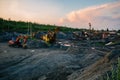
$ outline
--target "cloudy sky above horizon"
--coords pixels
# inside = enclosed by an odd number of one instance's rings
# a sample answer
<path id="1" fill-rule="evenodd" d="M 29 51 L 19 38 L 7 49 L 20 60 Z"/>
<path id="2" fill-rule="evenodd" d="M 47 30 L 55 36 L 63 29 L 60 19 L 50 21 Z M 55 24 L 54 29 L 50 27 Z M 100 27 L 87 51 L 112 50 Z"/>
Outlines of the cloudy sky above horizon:
<path id="1" fill-rule="evenodd" d="M 68 0 L 70 1 L 66 0 L 0 0 L 0 17 L 6 19 L 11 18 L 11 20 L 15 20 L 20 21 L 18 20 L 27 21 L 35 22 L 43 24 L 53 24 L 61 26 L 67 26 L 75 28 L 89 28 L 88 24 L 89 22 L 91 23 L 93 28 L 98 29 L 107 29 L 105 28 L 114 29 L 120 29 L 120 0 Z"/>

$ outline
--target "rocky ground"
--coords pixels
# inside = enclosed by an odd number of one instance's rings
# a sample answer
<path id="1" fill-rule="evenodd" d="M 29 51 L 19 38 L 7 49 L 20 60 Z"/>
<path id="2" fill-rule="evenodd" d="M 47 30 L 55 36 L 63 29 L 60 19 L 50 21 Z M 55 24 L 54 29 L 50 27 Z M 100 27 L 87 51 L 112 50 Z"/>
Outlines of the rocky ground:
<path id="1" fill-rule="evenodd" d="M 7 43 L 0 43 L 0 80 L 100 80 L 100 77 L 104 74 L 111 69 L 111 65 L 115 64 L 118 56 L 120 56 L 120 47 L 119 45 L 112 47 L 102 48 L 84 47 L 79 47 L 73 46 L 75 47 L 70 47 L 66 50 L 59 49 L 55 48 L 47 48 L 33 49 L 29 49 L 15 48 L 9 47 Z"/>

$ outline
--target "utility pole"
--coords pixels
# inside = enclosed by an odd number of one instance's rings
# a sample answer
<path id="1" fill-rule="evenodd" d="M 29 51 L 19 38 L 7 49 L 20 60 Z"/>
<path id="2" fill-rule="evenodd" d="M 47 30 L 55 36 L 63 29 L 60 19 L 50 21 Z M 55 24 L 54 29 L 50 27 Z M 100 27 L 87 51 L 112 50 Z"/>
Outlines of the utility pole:
<path id="1" fill-rule="evenodd" d="M 89 50 L 91 47 L 91 43 L 90 42 L 91 36 L 90 38 L 91 34 L 91 23 L 88 23 L 89 27 L 89 41 L 88 39 L 89 43 Z"/>
<path id="2" fill-rule="evenodd" d="M 2 31 L 4 32 L 5 31 L 3 23 L 4 24 L 5 23 L 3 18 L 2 25 Z"/>
<path id="3" fill-rule="evenodd" d="M 10 27 L 9 29 L 11 19 L 9 17 L 8 22 L 8 33 L 9 31 Z"/>
<path id="4" fill-rule="evenodd" d="M 91 23 L 89 23 L 89 29 L 91 33 Z"/>
<path id="5" fill-rule="evenodd" d="M 28 32 L 27 32 L 30 37 L 32 38 L 32 25 L 29 21 L 28 24 Z"/>
<path id="6" fill-rule="evenodd" d="M 29 22 L 27 22 L 28 30 L 27 29 L 27 34 L 30 35 L 30 31 Z"/>
<path id="7" fill-rule="evenodd" d="M 30 22 L 30 33 L 32 39 L 32 24 Z"/>

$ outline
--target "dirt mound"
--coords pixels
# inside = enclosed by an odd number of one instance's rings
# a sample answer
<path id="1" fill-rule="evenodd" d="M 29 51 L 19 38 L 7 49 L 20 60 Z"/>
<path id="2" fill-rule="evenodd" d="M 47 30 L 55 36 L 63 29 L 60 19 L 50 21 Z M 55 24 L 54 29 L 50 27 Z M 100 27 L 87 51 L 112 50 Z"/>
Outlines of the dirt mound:
<path id="1" fill-rule="evenodd" d="M 4 32 L 5 33 L 0 33 L 0 42 L 4 42 L 9 40 L 12 39 L 13 34 L 12 33 Z"/>
<path id="2" fill-rule="evenodd" d="M 43 42 L 45 41 L 39 40 L 28 40 L 26 44 L 27 46 L 27 48 L 47 48 L 48 47 L 47 43 Z"/>
<path id="3" fill-rule="evenodd" d="M 116 50 L 112 50 L 112 51 L 108 53 L 107 52 L 105 56 L 101 58 L 97 61 L 97 59 L 95 63 L 89 66 L 88 66 L 85 68 L 81 70 L 79 70 L 75 72 L 68 77 L 68 80 L 102 80 L 102 76 L 106 74 L 105 73 L 111 70 L 113 64 L 116 64 L 117 60 L 117 59 L 120 55 L 119 51 L 120 53 L 120 50 L 118 49 L 114 49 Z"/>

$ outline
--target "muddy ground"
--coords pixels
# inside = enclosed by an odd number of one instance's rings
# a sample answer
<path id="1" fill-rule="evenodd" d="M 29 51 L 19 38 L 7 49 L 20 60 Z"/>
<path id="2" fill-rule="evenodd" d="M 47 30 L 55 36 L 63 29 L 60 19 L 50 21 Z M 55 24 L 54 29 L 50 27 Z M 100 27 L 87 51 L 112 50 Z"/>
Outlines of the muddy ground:
<path id="1" fill-rule="evenodd" d="M 9 47 L 7 43 L 0 43 L 0 80 L 97 80 L 101 74 L 110 69 L 110 66 L 108 65 L 104 67 L 109 67 L 105 70 L 98 73 L 100 74 L 93 74 L 88 72 L 90 72 L 91 69 L 97 67 L 99 64 L 96 66 L 97 62 L 104 58 L 106 54 L 110 52 L 112 50 L 101 51 L 96 49 L 90 48 L 85 48 L 71 47 L 66 50 L 58 49 L 41 48 L 39 49 L 27 49 L 15 48 Z M 101 70 L 103 69 L 98 69 L 98 71 Z M 86 73 L 90 73 L 87 75 Z M 102 64 L 102 63 L 100 64 L 101 66 Z M 95 65 L 96 67 L 94 67 Z"/>

